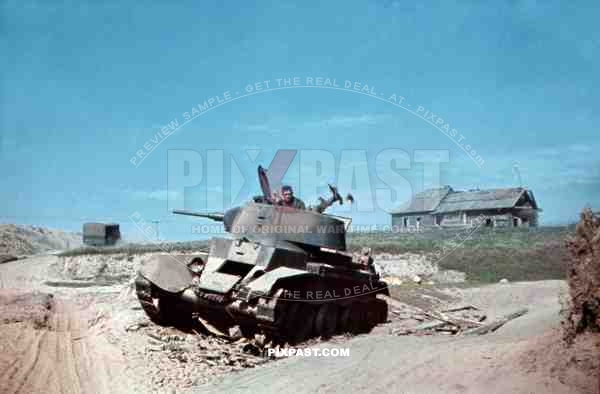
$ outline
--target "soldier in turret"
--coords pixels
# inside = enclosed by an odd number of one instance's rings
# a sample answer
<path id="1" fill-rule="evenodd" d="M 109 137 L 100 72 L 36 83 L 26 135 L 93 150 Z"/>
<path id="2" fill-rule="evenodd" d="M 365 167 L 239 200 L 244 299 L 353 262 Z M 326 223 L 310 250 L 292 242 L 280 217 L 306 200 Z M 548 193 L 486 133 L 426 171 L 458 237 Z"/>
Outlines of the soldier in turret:
<path id="1" fill-rule="evenodd" d="M 288 185 L 283 185 L 281 189 L 280 195 L 275 195 L 273 200 L 274 200 L 276 205 L 280 205 L 293 208 L 299 210 L 305 210 L 306 206 L 302 200 L 294 196 L 294 193 L 292 187 Z"/>

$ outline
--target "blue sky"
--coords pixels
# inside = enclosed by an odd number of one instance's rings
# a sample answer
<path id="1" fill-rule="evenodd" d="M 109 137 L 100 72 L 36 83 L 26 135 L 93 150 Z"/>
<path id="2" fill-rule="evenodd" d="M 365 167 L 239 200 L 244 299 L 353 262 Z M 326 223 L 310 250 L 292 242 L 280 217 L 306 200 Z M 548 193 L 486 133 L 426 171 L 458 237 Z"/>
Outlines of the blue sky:
<path id="1" fill-rule="evenodd" d="M 403 176 L 394 187 L 396 201 L 386 201 L 371 212 L 335 211 L 352 216 L 357 224 L 389 224 L 385 210 L 400 205 L 405 197 L 436 181 L 414 158 L 414 150 L 448 150 L 448 163 L 442 163 L 438 182 L 458 189 L 518 186 L 513 166 L 518 163 L 523 183 L 531 188 L 544 211 L 540 219 L 544 225 L 574 221 L 584 205 L 597 206 L 600 195 L 599 118 L 598 112 L 600 76 L 597 72 L 600 32 L 597 28 L 598 3 L 513 1 L 502 4 L 477 2 L 421 2 L 380 1 L 274 2 L 177 2 L 101 2 L 3 1 L 2 6 L 2 72 L 0 127 L 1 220 L 77 230 L 88 220 L 121 222 L 125 236 L 132 239 L 142 236 L 128 218 L 135 212 L 149 221 L 161 219 L 161 236 L 168 239 L 193 239 L 189 226 L 203 223 L 169 214 L 169 195 L 180 208 L 203 210 L 219 208 L 240 189 L 236 204 L 256 192 L 256 164 L 269 165 L 277 149 L 322 150 L 332 153 L 336 170 L 321 177 L 336 182 L 339 168 L 363 166 L 355 151 L 364 150 L 372 190 L 383 186 L 375 173 L 377 153 L 387 149 L 407 151 L 410 167 L 397 171 Z M 365 83 L 385 98 L 397 93 L 414 112 L 420 106 L 457 130 L 484 161 L 479 167 L 452 139 L 421 117 L 378 98 L 345 90 L 306 88 L 273 90 L 237 99 L 203 114 L 171 134 L 137 168 L 129 160 L 174 119 L 183 124 L 185 112 L 213 97 L 245 93 L 247 85 L 296 77 L 306 86 L 306 77 Z M 168 151 L 196 150 L 202 159 L 202 169 L 190 169 L 203 180 L 183 193 L 169 187 Z M 221 170 L 207 159 L 207 150 L 223 150 L 223 181 L 209 184 L 208 176 Z M 284 180 L 298 185 L 302 167 L 299 152 Z M 353 193 L 363 202 L 373 198 L 361 182 Z M 317 191 L 298 189 L 299 196 L 309 203 L 316 201 Z M 261 149 L 255 162 L 250 161 L 246 149 Z M 353 159 L 342 162 L 343 150 L 352 151 Z"/>

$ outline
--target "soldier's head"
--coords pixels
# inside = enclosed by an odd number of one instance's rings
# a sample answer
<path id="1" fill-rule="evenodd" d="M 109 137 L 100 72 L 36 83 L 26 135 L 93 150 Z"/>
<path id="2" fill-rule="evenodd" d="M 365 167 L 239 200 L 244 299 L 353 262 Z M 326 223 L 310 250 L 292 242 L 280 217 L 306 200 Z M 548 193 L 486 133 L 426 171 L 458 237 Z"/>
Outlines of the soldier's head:
<path id="1" fill-rule="evenodd" d="M 288 203 L 292 201 L 294 197 L 294 195 L 292 187 L 288 185 L 285 185 L 281 187 L 281 194 L 283 198 L 284 201 Z"/>

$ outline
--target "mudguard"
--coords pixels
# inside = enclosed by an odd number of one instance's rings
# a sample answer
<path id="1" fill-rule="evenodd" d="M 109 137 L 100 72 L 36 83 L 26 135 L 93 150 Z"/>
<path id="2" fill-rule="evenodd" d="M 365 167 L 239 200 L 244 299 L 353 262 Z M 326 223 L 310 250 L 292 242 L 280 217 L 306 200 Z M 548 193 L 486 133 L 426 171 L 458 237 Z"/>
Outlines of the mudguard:
<path id="1" fill-rule="evenodd" d="M 171 293 L 177 293 L 182 291 L 191 285 L 193 274 L 188 268 L 184 259 L 168 254 L 159 254 L 151 257 L 143 263 L 138 272 L 142 276 L 161 289 Z"/>
<path id="2" fill-rule="evenodd" d="M 269 294 L 270 292 L 280 280 L 295 278 L 297 279 L 309 277 L 314 277 L 315 275 L 304 270 L 285 267 L 279 267 L 266 273 L 245 286 L 249 294 L 248 294 L 250 298 L 262 294 Z"/>

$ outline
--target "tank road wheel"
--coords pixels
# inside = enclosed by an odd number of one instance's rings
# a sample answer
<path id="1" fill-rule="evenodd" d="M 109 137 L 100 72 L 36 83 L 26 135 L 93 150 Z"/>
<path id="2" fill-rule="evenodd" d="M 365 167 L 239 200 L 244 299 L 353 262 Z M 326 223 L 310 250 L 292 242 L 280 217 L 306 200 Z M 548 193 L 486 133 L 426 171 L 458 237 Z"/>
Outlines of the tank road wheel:
<path id="1" fill-rule="evenodd" d="M 352 332 L 351 309 L 352 311 L 351 305 L 349 305 L 344 307 L 340 308 L 338 327 L 337 331 L 341 334 Z"/>
<path id="2" fill-rule="evenodd" d="M 193 324 L 191 311 L 185 309 L 179 304 L 177 299 L 173 295 L 161 290 L 143 277 L 138 276 L 135 282 L 138 299 L 144 311 L 153 322 L 162 326 L 187 326 Z"/>
<path id="3" fill-rule="evenodd" d="M 381 323 L 385 323 L 387 319 L 387 309 L 383 309 L 384 307 L 387 308 L 387 304 L 385 301 L 375 298 L 371 298 L 366 305 L 368 309 L 367 316 L 368 314 L 368 331 L 372 330 L 376 326 Z"/>
<path id="4" fill-rule="evenodd" d="M 161 291 L 155 286 L 144 278 L 139 275 L 135 282 L 138 299 L 144 311 L 153 322 L 160 325 L 169 325 L 175 322 L 175 319 L 172 313 L 173 309 L 172 303 L 167 294 Z"/>
<path id="5" fill-rule="evenodd" d="M 308 303 L 301 302 L 297 302 L 298 306 L 295 308 L 294 313 L 289 316 L 287 331 L 287 335 L 291 344 L 297 344 L 306 340 L 312 336 L 315 317 L 315 308 Z"/>
<path id="6" fill-rule="evenodd" d="M 249 339 L 254 338 L 254 337 L 257 332 L 258 331 L 256 326 L 248 324 L 241 324 L 239 325 L 242 336 Z"/>
<path id="7" fill-rule="evenodd" d="M 369 323 L 368 319 L 368 315 L 366 307 L 366 303 L 362 302 L 356 302 L 352 304 L 351 316 L 352 326 L 352 333 L 357 334 L 368 332 L 368 327 Z"/>
<path id="8" fill-rule="evenodd" d="M 376 299 L 377 320 L 377 324 L 382 324 L 387 322 L 388 318 L 388 304 L 384 300 Z"/>
<path id="9" fill-rule="evenodd" d="M 278 344 L 283 345 L 288 335 L 288 329 L 290 325 L 289 320 L 291 316 L 293 316 L 297 307 L 296 303 L 285 300 L 282 296 L 283 296 L 285 290 L 282 288 L 277 288 L 274 292 L 270 299 L 267 301 L 267 305 L 274 308 L 275 319 L 271 326 L 272 330 L 271 334 L 273 342 Z"/>
<path id="10" fill-rule="evenodd" d="M 331 303 L 325 303 L 318 307 L 317 313 L 315 319 L 315 334 L 325 339 L 329 338 L 335 333 L 338 317 L 338 307 Z"/>
<path id="11" fill-rule="evenodd" d="M 285 316 L 283 316 L 284 324 L 284 333 L 287 337 L 295 328 L 295 316 L 297 316 L 298 312 L 300 306 L 298 302 L 290 301 L 285 301 L 286 306 L 285 309 Z"/>

